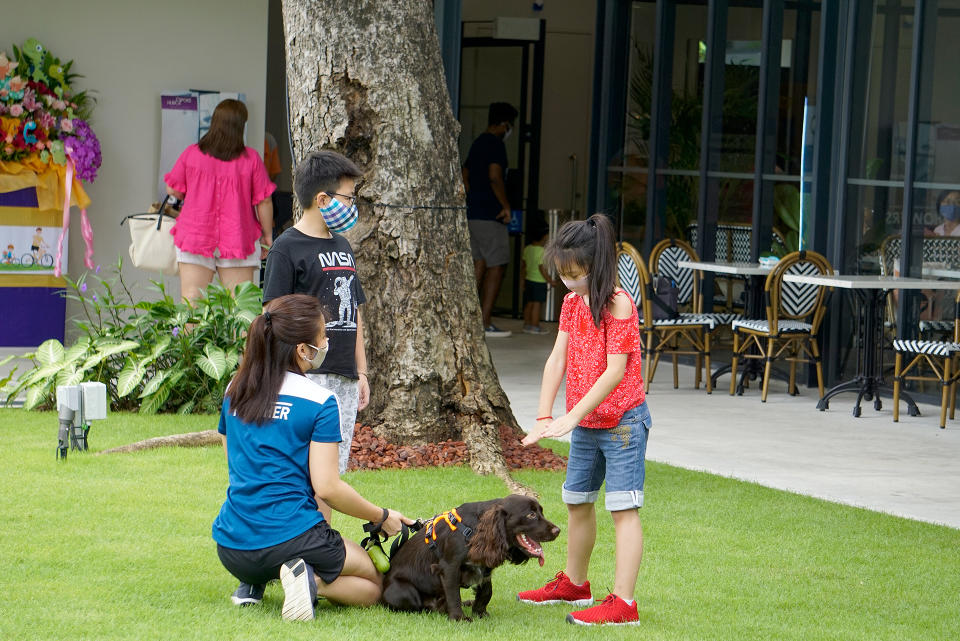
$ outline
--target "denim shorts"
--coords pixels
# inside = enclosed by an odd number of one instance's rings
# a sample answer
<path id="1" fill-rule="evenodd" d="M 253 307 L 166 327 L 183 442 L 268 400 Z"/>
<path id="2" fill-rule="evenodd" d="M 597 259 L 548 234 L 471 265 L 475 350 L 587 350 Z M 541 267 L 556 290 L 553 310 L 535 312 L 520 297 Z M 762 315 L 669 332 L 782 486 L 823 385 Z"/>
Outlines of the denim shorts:
<path id="1" fill-rule="evenodd" d="M 596 502 L 601 487 L 606 480 L 605 508 L 609 511 L 619 511 L 642 507 L 645 475 L 645 453 L 649 429 L 652 423 L 646 402 L 624 413 L 619 425 L 611 428 L 587 428 L 579 425 L 572 431 L 566 478 L 562 491 L 563 503 L 572 505 Z"/>

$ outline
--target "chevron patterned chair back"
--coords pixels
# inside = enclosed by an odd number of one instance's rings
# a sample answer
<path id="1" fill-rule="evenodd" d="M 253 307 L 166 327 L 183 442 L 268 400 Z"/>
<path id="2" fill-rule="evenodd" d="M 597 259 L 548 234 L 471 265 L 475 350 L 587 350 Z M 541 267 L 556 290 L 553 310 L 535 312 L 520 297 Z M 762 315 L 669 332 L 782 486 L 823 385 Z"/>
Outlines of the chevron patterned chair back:
<path id="1" fill-rule="evenodd" d="M 658 276 L 663 276 L 677 284 L 678 292 L 678 305 L 692 305 L 692 311 L 698 311 L 696 298 L 700 288 L 695 282 L 696 273 L 691 269 L 679 267 L 678 261 L 685 260 L 699 260 L 695 251 L 689 244 L 684 241 L 675 239 L 665 239 L 654 246 L 650 256 L 649 267 L 649 272 Z"/>
<path id="2" fill-rule="evenodd" d="M 826 311 L 823 305 L 827 293 L 826 289 L 818 285 L 795 283 L 783 281 L 783 276 L 787 274 L 832 274 L 833 270 L 826 258 L 814 252 L 805 251 L 789 254 L 781 259 L 768 275 L 765 290 L 769 301 L 768 318 L 772 332 L 780 331 L 779 324 L 781 320 L 796 321 L 806 321 L 810 323 L 812 333 L 816 333 Z"/>
<path id="3" fill-rule="evenodd" d="M 790 365 L 789 393 L 796 394 L 796 367 L 798 363 L 814 363 L 817 373 L 820 396 L 824 393 L 821 361 L 816 336 L 826 310 L 825 301 L 832 288 L 816 285 L 786 282 L 782 278 L 788 274 L 833 274 L 833 269 L 825 257 L 811 250 L 789 253 L 781 259 L 768 275 L 765 283 L 766 319 L 746 319 L 733 322 L 734 338 L 730 394 L 735 394 L 737 365 L 739 359 L 763 359 L 765 367 L 761 400 L 766 401 L 773 360 L 784 358 Z"/>
<path id="4" fill-rule="evenodd" d="M 954 316 L 952 340 L 916 340 L 894 339 L 893 344 L 895 352 L 895 364 L 893 398 L 893 422 L 899 421 L 899 401 L 902 383 L 907 380 L 936 381 L 941 385 L 940 429 L 944 429 L 948 405 L 950 420 L 954 419 L 957 383 L 960 376 L 960 301 L 960 290 L 954 297 Z M 927 365 L 931 374 L 911 373 L 916 367 L 918 371 L 922 365 Z M 908 360 L 904 366 L 905 356 Z"/>
<path id="5" fill-rule="evenodd" d="M 617 263 L 617 278 L 618 286 L 625 290 L 632 298 L 638 309 L 642 325 L 645 319 L 652 318 L 645 308 L 645 288 L 649 280 L 645 267 L 644 262 L 635 248 L 627 242 L 618 244 Z"/>

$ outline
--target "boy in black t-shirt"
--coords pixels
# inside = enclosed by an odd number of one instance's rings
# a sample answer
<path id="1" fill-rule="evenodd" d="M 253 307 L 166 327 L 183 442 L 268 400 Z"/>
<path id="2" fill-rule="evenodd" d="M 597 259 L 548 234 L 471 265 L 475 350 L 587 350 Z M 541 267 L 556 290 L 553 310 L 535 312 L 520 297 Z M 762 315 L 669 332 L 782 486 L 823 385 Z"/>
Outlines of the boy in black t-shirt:
<path id="1" fill-rule="evenodd" d="M 335 151 L 311 152 L 294 170 L 294 191 L 304 211 L 300 220 L 276 239 L 267 257 L 264 279 L 264 304 L 283 295 L 298 293 L 316 296 L 324 306 L 329 350 L 321 364 L 307 373 L 308 377 L 336 394 L 340 405 L 342 441 L 339 450 L 340 474 L 346 471 L 357 413 L 368 405 L 370 393 L 363 337 L 363 328 L 359 305 L 366 301 L 356 270 L 354 254 L 349 242 L 338 233 L 353 227 L 358 216 L 355 200 L 356 181 L 363 173 L 353 162 Z"/>

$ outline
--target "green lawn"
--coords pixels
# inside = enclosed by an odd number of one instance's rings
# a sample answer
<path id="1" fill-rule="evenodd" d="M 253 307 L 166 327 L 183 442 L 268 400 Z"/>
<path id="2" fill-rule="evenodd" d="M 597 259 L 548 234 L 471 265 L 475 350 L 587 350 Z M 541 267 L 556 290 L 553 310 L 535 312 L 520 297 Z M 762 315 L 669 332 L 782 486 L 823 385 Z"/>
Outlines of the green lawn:
<path id="1" fill-rule="evenodd" d="M 523 606 L 514 600 L 515 591 L 537 586 L 562 568 L 566 537 L 545 545 L 546 565 L 505 566 L 494 572 L 494 594 L 486 620 L 453 624 L 441 615 L 402 615 L 382 609 L 343 609 L 322 605 L 315 622 L 283 622 L 279 617 L 282 595 L 279 585 L 271 585 L 262 606 L 235 609 L 227 599 L 237 583 L 219 564 L 209 530 L 227 486 L 224 457 L 220 448 L 170 449 L 101 457 L 71 452 L 66 462 L 55 461 L 56 414 L 0 409 L 0 565 L 4 589 L 0 607 L 0 639 L 286 639 L 451 639 L 467 633 L 505 641 L 603 635 L 612 639 L 781 639 L 948 640 L 960 637 L 960 531 L 887 516 L 659 464 L 648 464 L 644 518 L 646 551 L 638 589 L 641 626 L 594 631 L 567 625 L 563 606 Z M 466 468 L 349 473 L 346 479 L 370 499 L 414 516 L 429 516 L 460 503 L 504 495 L 503 485 L 496 479 L 475 476 Z M 116 414 L 92 427 L 94 451 L 152 436 L 214 428 L 216 417 L 150 417 Z M 598 598 L 613 584 L 613 533 L 609 518 L 602 515 L 590 579 Z M 564 527 L 566 514 L 559 497 L 562 473 L 525 471 L 516 477 L 539 492 L 548 517 Z M 361 538 L 360 522 L 341 516 L 334 523 L 347 537 Z"/>

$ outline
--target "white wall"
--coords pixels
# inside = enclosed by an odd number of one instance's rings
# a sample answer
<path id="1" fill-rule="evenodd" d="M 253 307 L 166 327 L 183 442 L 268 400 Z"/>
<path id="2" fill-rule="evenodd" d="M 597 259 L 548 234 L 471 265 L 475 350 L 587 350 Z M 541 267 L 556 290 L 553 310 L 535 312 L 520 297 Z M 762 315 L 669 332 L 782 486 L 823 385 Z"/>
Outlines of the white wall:
<path id="1" fill-rule="evenodd" d="M 98 101 L 90 123 L 101 142 L 103 162 L 96 182 L 86 188 L 93 202 L 88 210 L 95 235 L 96 262 L 105 265 L 113 264 L 121 253 L 128 258 L 129 233 L 118 225 L 124 215 L 145 209 L 156 190 L 159 156 L 160 124 L 159 94 L 162 90 L 187 88 L 232 90 L 245 93 L 249 111 L 248 144 L 259 149 L 263 141 L 267 37 L 267 0 L 163 0 L 85 0 L 71 3 L 54 0 L 35 0 L 5 4 L 0 12 L 0 48 L 12 56 L 12 44 L 19 46 L 27 37 L 35 37 L 62 60 L 74 60 L 73 71 L 83 75 L 73 88 L 93 91 Z M 74 279 L 83 273 L 83 246 L 78 224 L 71 225 L 69 273 Z M 150 277 L 128 265 L 124 274 L 144 295 Z M 174 296 L 179 296 L 178 280 L 167 277 L 166 282 Z"/>

